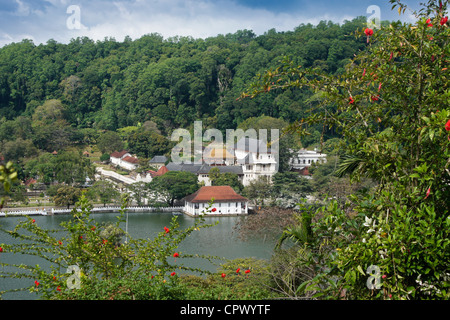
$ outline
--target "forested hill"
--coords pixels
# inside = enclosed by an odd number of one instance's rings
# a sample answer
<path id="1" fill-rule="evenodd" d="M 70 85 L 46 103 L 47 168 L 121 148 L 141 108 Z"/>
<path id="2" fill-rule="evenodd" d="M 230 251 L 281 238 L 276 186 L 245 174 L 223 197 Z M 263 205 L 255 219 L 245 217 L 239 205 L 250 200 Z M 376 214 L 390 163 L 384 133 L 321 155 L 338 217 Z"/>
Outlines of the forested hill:
<path id="1" fill-rule="evenodd" d="M 268 31 L 263 35 L 257 36 L 249 30 L 203 39 L 180 37 L 165 39 L 157 34 L 146 35 L 134 41 L 129 38 L 120 43 L 111 38 L 96 42 L 86 38 L 78 38 L 65 45 L 50 39 L 46 44 L 36 45 L 27 40 L 0 48 L 0 118 L 11 120 L 21 115 L 31 117 L 38 106 L 51 99 L 60 100 L 65 108 L 67 122 L 78 128 L 90 128 L 112 130 L 152 120 L 164 131 L 179 127 L 187 127 L 197 118 L 220 129 L 234 127 L 246 118 L 265 114 L 291 122 L 301 116 L 306 96 L 300 92 L 287 92 L 280 95 L 270 95 L 251 101 L 235 101 L 256 74 L 276 65 L 283 56 L 290 56 L 301 66 L 319 65 L 332 73 L 338 72 L 354 54 L 365 47 L 363 39 L 356 39 L 350 34 L 365 25 L 365 16 L 341 25 L 324 21 L 317 25 L 301 25 L 291 32 Z"/>

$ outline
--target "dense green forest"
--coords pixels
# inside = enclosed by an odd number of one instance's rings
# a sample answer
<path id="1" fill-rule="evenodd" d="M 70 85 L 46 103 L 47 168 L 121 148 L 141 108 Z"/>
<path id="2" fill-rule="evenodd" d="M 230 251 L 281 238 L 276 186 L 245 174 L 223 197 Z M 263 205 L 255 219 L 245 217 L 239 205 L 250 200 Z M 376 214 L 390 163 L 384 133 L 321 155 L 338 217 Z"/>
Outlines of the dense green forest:
<path id="1" fill-rule="evenodd" d="M 252 30 L 241 30 L 234 33 L 203 39 L 194 39 L 190 37 L 176 37 L 165 39 L 158 34 L 148 34 L 136 40 L 127 37 L 122 43 L 110 38 L 96 42 L 87 38 L 72 39 L 69 44 L 61 44 L 51 39 L 45 44 L 36 45 L 28 40 L 7 45 L 0 49 L 0 139 L 3 144 L 15 139 L 27 141 L 29 151 L 32 143 L 37 149 L 49 151 L 86 137 L 91 129 L 112 131 L 150 121 L 165 136 L 175 128 L 188 127 L 196 120 L 203 120 L 204 125 L 221 129 L 236 128 L 244 119 L 265 115 L 291 122 L 302 117 L 307 110 L 311 94 L 301 90 L 292 90 L 277 95 L 271 94 L 251 100 L 236 100 L 255 75 L 279 64 L 284 56 L 289 56 L 298 64 L 305 67 L 317 66 L 333 74 L 339 73 L 352 56 L 365 47 L 364 39 L 356 38 L 351 34 L 365 25 L 366 18 L 362 17 L 341 24 L 323 21 L 317 25 L 300 25 L 290 32 L 278 32 L 273 29 L 258 37 Z M 60 141 L 51 141 L 56 135 Z M 49 133 L 57 129 L 58 135 Z"/>

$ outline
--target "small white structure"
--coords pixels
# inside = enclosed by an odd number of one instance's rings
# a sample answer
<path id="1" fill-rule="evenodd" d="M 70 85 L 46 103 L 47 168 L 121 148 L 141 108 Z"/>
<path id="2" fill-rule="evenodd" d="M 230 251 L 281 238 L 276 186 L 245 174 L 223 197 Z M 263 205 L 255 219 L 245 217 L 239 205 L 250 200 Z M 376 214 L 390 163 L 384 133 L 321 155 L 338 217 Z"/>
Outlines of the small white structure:
<path id="1" fill-rule="evenodd" d="M 314 151 L 303 149 L 299 149 L 290 159 L 289 164 L 291 169 L 298 170 L 304 169 L 305 167 L 309 167 L 314 163 L 326 163 L 326 159 L 327 155 L 322 153 L 318 153 L 316 149 Z"/>
<path id="2" fill-rule="evenodd" d="M 138 165 L 139 160 L 137 158 L 130 156 L 126 156 L 128 157 L 124 157 L 121 161 L 120 166 L 125 169 L 130 171 L 135 170 L 138 168 L 139 164 Z"/>
<path id="3" fill-rule="evenodd" d="M 110 155 L 110 159 L 111 163 L 131 171 L 137 169 L 138 165 L 138 159 L 134 157 L 129 153 L 124 150 L 120 152 L 114 152 Z"/>
<path id="4" fill-rule="evenodd" d="M 243 215 L 248 214 L 248 199 L 238 194 L 229 186 L 204 186 L 194 193 L 184 198 L 185 202 L 183 213 L 193 216 L 201 215 L 202 214 L 218 216 Z M 206 212 L 209 206 L 209 204 L 213 199 L 213 205 L 210 211 Z"/>
<path id="5" fill-rule="evenodd" d="M 111 163 L 119 166 L 121 162 L 122 159 L 128 156 L 131 156 L 131 154 L 124 150 L 120 152 L 115 151 L 110 155 L 110 159 Z"/>
<path id="6" fill-rule="evenodd" d="M 270 183 L 272 177 L 278 170 L 276 156 L 272 149 L 267 147 L 262 140 L 245 137 L 243 137 L 235 144 L 234 149 L 237 164 L 242 166 L 243 170 L 243 180 L 242 182 L 244 186 L 248 186 L 252 180 L 256 180 L 260 177 L 266 177 Z"/>

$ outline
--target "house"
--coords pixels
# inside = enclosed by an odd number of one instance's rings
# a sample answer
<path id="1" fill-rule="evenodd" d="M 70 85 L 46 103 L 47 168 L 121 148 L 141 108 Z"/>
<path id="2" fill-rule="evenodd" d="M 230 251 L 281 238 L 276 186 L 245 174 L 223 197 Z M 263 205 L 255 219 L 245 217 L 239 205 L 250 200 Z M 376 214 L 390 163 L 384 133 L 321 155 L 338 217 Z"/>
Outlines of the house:
<path id="1" fill-rule="evenodd" d="M 273 175 L 278 172 L 277 155 L 274 150 L 266 146 L 262 140 L 245 137 L 242 137 L 234 146 L 234 152 L 236 156 L 236 164 L 242 166 L 243 172 L 243 178 L 242 182 L 244 186 L 248 186 L 252 180 L 256 180 L 260 177 L 266 177 L 270 182 Z"/>
<path id="2" fill-rule="evenodd" d="M 139 161 L 137 158 L 130 156 L 125 156 L 121 161 L 119 165 L 123 168 L 130 171 L 135 170 L 136 170 L 139 165 Z"/>
<path id="3" fill-rule="evenodd" d="M 158 156 L 154 156 L 149 162 L 149 164 L 150 166 L 155 168 L 158 169 L 165 165 L 167 161 L 168 160 L 166 156 L 162 155 L 156 155 Z"/>
<path id="4" fill-rule="evenodd" d="M 204 214 L 218 216 L 241 215 L 248 214 L 248 199 L 238 194 L 229 186 L 202 186 L 199 190 L 192 194 L 185 197 L 184 199 L 185 203 L 183 211 L 187 214 L 193 216 Z M 206 212 L 210 205 L 211 200 L 214 203 L 208 212 Z"/>
<path id="5" fill-rule="evenodd" d="M 312 150 L 301 149 L 294 153 L 294 155 L 290 159 L 289 164 L 291 169 L 295 171 L 299 171 L 305 168 L 310 167 L 314 163 L 326 163 L 326 159 L 327 155 L 319 152 L 318 153 L 316 148 L 313 152 Z"/>
<path id="6" fill-rule="evenodd" d="M 168 171 L 181 171 L 190 172 L 196 174 L 198 178 L 199 183 L 203 182 L 206 186 L 210 186 L 211 182 L 209 178 L 209 173 L 212 168 L 218 168 L 221 173 L 232 173 L 237 174 L 239 181 L 243 181 L 243 171 L 241 166 L 228 166 L 224 165 L 214 166 L 205 164 L 182 163 L 180 164 L 169 162 L 166 167 Z"/>
<path id="7" fill-rule="evenodd" d="M 115 165 L 130 171 L 137 169 L 139 160 L 126 151 L 124 150 L 120 152 L 115 151 L 110 155 L 110 159 L 111 163 Z"/>
<path id="8" fill-rule="evenodd" d="M 149 170 L 146 172 L 140 173 L 136 175 L 136 182 L 151 182 L 155 177 L 164 175 L 165 173 L 169 171 L 166 166 L 163 166 L 158 169 L 158 171 L 150 170 Z"/>
<path id="9" fill-rule="evenodd" d="M 110 155 L 110 159 L 111 163 L 116 165 L 119 166 L 122 159 L 127 156 L 131 156 L 131 154 L 124 150 L 120 152 L 115 151 Z"/>

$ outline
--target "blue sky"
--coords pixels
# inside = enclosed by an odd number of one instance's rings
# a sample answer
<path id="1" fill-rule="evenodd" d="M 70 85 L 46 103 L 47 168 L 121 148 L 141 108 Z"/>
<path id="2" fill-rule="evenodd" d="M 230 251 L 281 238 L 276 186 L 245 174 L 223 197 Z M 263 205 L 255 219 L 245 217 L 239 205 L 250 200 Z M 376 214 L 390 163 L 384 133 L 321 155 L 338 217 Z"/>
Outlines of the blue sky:
<path id="1" fill-rule="evenodd" d="M 37 44 L 47 42 L 50 38 L 63 43 L 69 42 L 71 38 L 86 36 L 95 40 L 101 40 L 107 37 L 113 37 L 120 42 L 127 35 L 134 39 L 146 34 L 156 32 L 167 38 L 176 35 L 202 38 L 235 32 L 244 29 L 252 30 L 257 34 L 262 34 L 273 27 L 278 31 L 288 31 L 303 23 L 316 24 L 322 20 L 329 20 L 339 23 L 360 16 L 369 17 L 371 13 L 367 13 L 367 8 L 372 5 L 379 6 L 382 20 L 400 19 L 404 21 L 411 21 L 411 16 L 407 14 L 400 17 L 397 12 L 392 11 L 388 0 L 344 0 L 340 1 L 322 0 L 217 0 L 88 0 L 0 0 L 0 46 L 13 42 L 19 42 L 25 38 L 31 39 Z M 405 1 L 417 9 L 417 1 L 409 1 Z"/>

